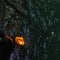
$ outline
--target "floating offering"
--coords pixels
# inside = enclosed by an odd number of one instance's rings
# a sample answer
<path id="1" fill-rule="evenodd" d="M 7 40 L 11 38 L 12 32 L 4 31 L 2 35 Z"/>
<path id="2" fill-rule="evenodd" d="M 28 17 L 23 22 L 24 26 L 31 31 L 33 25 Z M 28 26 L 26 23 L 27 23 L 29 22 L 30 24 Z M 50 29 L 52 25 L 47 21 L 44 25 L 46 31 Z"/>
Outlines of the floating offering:
<path id="1" fill-rule="evenodd" d="M 20 36 L 22 37 L 18 36 L 15 38 L 15 42 L 19 45 L 23 45 L 22 46 L 25 44 L 24 37 Z"/>

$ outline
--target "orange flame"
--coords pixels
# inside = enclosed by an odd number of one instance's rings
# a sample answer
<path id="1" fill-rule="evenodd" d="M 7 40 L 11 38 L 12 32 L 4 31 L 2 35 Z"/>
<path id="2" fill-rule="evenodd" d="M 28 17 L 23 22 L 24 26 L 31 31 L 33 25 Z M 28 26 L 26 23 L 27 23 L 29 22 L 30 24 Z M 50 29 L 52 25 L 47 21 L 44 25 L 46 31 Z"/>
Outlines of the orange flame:
<path id="1" fill-rule="evenodd" d="M 18 35 L 15 39 L 15 41 L 18 45 L 22 45 L 23 46 L 25 44 L 24 37 L 20 37 Z"/>

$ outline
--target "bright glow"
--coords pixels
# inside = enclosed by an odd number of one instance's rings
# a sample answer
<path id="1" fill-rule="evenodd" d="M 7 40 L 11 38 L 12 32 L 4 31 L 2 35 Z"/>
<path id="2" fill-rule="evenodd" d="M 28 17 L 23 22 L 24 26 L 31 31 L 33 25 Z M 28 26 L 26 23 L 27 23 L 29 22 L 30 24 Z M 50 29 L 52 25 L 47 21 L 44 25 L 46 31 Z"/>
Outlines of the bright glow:
<path id="1" fill-rule="evenodd" d="M 15 42 L 19 45 L 24 45 L 25 44 L 24 37 L 19 37 L 18 35 L 15 39 Z"/>

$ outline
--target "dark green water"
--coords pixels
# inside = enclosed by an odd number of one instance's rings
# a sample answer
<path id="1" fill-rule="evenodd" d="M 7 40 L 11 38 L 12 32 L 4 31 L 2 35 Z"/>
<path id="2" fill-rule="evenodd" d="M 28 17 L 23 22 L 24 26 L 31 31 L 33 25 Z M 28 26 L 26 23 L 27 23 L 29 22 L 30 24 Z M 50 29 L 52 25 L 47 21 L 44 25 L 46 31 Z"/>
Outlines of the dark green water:
<path id="1" fill-rule="evenodd" d="M 6 4 L 6 0 L 5 2 L 4 0 L 0 2 L 0 11 L 1 9 L 0 15 L 1 13 L 0 19 L 1 23 L 0 24 L 0 28 L 4 30 L 5 32 L 6 33 L 10 35 L 11 36 L 21 35 L 20 34 L 21 31 L 24 36 L 27 43 L 27 55 L 25 60 L 60 60 L 60 1 L 58 0 L 13 0 L 15 1 L 11 0 L 7 0 L 12 4 Z M 17 48 L 18 50 L 20 49 L 18 48 Z M 22 13 L 19 12 L 21 11 Z"/>

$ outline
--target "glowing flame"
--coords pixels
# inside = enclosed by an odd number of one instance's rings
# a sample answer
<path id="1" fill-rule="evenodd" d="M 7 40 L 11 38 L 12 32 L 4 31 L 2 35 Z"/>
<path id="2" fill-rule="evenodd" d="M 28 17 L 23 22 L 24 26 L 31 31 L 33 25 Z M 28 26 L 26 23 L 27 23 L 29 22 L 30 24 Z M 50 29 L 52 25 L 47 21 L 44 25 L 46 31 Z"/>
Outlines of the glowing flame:
<path id="1" fill-rule="evenodd" d="M 19 37 L 18 35 L 15 39 L 15 42 L 19 45 L 24 45 L 25 44 L 24 37 Z"/>

